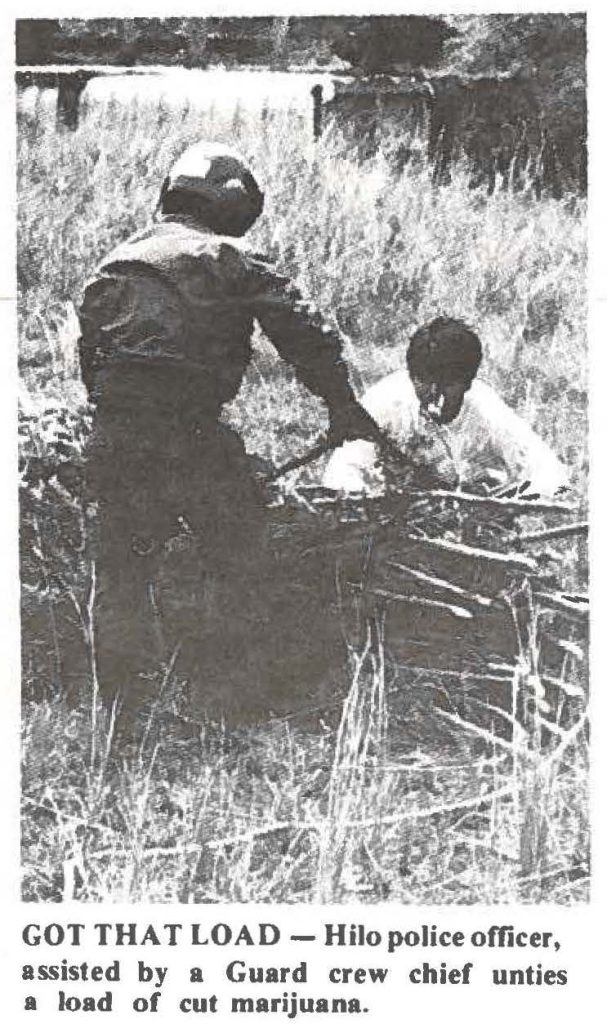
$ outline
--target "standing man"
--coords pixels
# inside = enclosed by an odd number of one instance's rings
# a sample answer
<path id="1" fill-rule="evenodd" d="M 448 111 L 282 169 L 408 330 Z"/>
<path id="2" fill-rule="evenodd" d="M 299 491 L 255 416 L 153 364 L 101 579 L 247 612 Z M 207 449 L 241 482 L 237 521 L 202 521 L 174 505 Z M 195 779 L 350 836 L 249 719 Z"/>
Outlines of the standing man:
<path id="1" fill-rule="evenodd" d="M 163 631 L 159 574 L 166 542 L 182 529 L 195 537 L 201 566 L 200 601 L 194 617 L 206 605 L 215 624 L 208 644 L 215 675 L 228 672 L 238 656 L 245 673 L 249 650 L 245 631 L 233 631 L 234 616 L 249 618 L 252 631 L 263 620 L 263 498 L 239 436 L 219 422 L 223 405 L 235 397 L 251 356 L 251 337 L 256 320 L 301 381 L 328 404 L 331 443 L 359 437 L 381 443 L 381 432 L 353 395 L 342 353 L 343 340 L 303 299 L 294 285 L 238 242 L 261 214 L 264 197 L 253 175 L 237 153 L 202 142 L 185 151 L 164 182 L 155 223 L 117 247 L 102 262 L 86 290 L 79 310 L 81 371 L 95 413 L 88 462 L 89 491 L 98 508 L 98 541 L 96 593 L 96 657 L 101 694 L 135 706 L 146 698 L 149 675 L 171 657 Z M 205 623 L 198 620 L 192 627 L 204 635 Z"/>

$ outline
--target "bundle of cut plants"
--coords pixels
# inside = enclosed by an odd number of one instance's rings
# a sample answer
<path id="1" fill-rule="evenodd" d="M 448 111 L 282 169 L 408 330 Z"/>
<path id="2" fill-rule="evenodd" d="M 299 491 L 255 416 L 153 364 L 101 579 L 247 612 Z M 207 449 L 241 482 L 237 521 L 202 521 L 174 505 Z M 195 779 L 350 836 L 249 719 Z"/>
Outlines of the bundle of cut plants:
<path id="1" fill-rule="evenodd" d="M 535 676 L 552 683 L 571 673 L 571 661 L 582 661 L 588 613 L 584 566 L 587 525 L 572 502 L 526 497 L 525 487 L 498 495 L 436 489 L 391 489 L 382 498 L 342 495 L 315 486 L 293 488 L 271 507 L 273 536 L 280 559 L 293 563 L 293 572 L 316 587 L 324 575 L 327 588 L 333 583 L 345 636 L 353 650 L 361 650 L 375 624 L 379 622 L 388 660 L 401 680 L 406 674 L 441 679 L 441 690 L 451 708 L 472 700 L 510 708 L 513 696 L 508 686 L 523 662 L 532 663 Z M 585 665 L 574 665 L 576 682 L 583 682 Z M 559 686 L 557 695 L 545 704 L 555 709 L 564 691 Z M 580 696 L 576 685 L 569 696 Z"/>

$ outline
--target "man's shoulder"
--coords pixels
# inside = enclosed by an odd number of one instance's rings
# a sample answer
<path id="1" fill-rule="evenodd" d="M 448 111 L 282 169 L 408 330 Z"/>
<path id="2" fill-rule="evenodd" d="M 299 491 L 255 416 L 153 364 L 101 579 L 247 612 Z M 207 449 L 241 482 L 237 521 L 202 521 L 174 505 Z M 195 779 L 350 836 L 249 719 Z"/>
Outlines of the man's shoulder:
<path id="1" fill-rule="evenodd" d="M 245 239 L 222 235 L 203 230 L 190 223 L 179 221 L 160 221 L 145 232 L 133 237 L 132 244 L 145 246 L 153 250 L 166 250 L 192 257 L 205 263 L 209 258 L 222 264 L 243 269 L 253 269 L 257 267 L 270 271 L 273 267 L 272 261 L 263 254 L 252 249 Z"/>
<path id="2" fill-rule="evenodd" d="M 474 380 L 466 399 L 460 425 L 461 430 L 470 430 L 471 437 L 480 438 L 500 449 L 504 449 L 509 446 L 514 450 L 522 450 L 530 444 L 535 444 L 535 435 L 533 429 L 521 415 L 503 399 L 496 389 L 486 382 Z"/>
<path id="3" fill-rule="evenodd" d="M 151 225 L 133 234 L 114 248 L 99 264 L 98 271 L 103 273 L 120 266 L 136 264 L 161 267 L 175 260 L 189 257 L 195 259 L 200 257 L 217 259 L 222 247 L 222 240 L 214 236 L 198 231 L 193 227 L 175 222 L 159 222 Z"/>
<path id="4" fill-rule="evenodd" d="M 475 378 L 472 383 L 469 390 L 469 397 L 476 403 L 480 404 L 494 401 L 497 397 L 501 401 L 503 401 L 494 387 L 485 381 Z"/>
<path id="5" fill-rule="evenodd" d="M 289 282 L 278 274 L 272 261 L 239 239 L 216 235 L 199 230 L 184 222 L 160 221 L 133 235 L 117 246 L 100 262 L 91 281 L 112 280 L 145 286 L 145 282 L 155 280 L 194 298 L 203 294 L 227 294 L 242 301 L 253 300 L 261 294 L 283 293 Z"/>
<path id="6" fill-rule="evenodd" d="M 159 287 L 174 288 L 192 298 L 212 294 L 227 294 L 243 298 L 258 290 L 258 260 L 234 240 L 200 231 L 183 224 L 160 223 L 134 235 L 116 247 L 97 267 L 93 280 L 111 279 L 145 287 L 147 282 L 157 281 Z"/>
<path id="7" fill-rule="evenodd" d="M 466 397 L 465 406 L 478 417 L 489 422 L 508 424 L 514 419 L 519 419 L 517 414 L 502 397 L 494 386 L 484 381 L 475 378 Z"/>

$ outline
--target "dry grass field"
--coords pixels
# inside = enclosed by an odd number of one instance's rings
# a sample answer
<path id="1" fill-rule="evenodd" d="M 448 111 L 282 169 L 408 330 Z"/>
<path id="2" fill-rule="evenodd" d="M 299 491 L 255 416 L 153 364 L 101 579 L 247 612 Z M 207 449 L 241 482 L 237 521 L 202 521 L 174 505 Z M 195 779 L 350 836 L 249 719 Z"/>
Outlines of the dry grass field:
<path id="1" fill-rule="evenodd" d="M 26 900 L 152 901 L 398 901 L 415 903 L 576 902 L 588 898 L 587 735 L 583 695 L 585 653 L 567 633 L 559 692 L 576 704 L 576 715 L 553 713 L 549 743 L 541 741 L 541 711 L 508 739 L 433 711 L 427 695 L 441 680 L 408 680 L 404 714 L 393 716 L 391 701 L 400 684 L 380 649 L 352 651 L 344 708 L 309 730 L 293 717 L 235 729 L 210 720 L 187 737 L 160 718 L 128 748 L 112 743 L 112 715 L 98 706 L 93 678 L 83 680 L 83 705 L 68 707 L 54 666 L 28 624 L 43 621 L 52 643 L 67 607 L 86 635 L 90 581 L 81 546 L 84 513 L 69 486 L 69 468 L 80 460 L 88 421 L 77 366 L 72 304 L 101 255 L 150 218 L 166 168 L 187 143 L 202 137 L 230 142 L 249 156 L 266 192 L 266 208 L 250 239 L 254 247 L 269 254 L 350 337 L 347 356 L 359 391 L 401 363 L 412 328 L 441 313 L 463 318 L 477 329 L 486 347 L 482 373 L 558 452 L 574 472 L 571 505 L 584 507 L 587 469 L 586 394 L 585 202 L 573 196 L 537 201 L 530 190 L 498 189 L 491 197 L 469 188 L 465 164 L 454 166 L 452 185 L 437 190 L 417 139 L 412 141 L 413 158 L 397 175 L 391 157 L 396 140 L 386 137 L 377 157 L 358 163 L 330 132 L 314 145 L 308 123 L 297 114 L 265 112 L 262 120 L 240 108 L 228 119 L 189 107 L 116 102 L 89 106 L 77 131 L 58 133 L 49 109 L 40 105 L 19 115 L 19 242 L 24 665 L 23 684 L 23 895 Z M 225 414 L 244 436 L 249 451 L 277 463 L 305 449 L 326 425 L 322 405 L 307 395 L 261 335 L 255 339 L 255 356 L 239 394 Z M 552 545 L 565 585 L 584 583 L 584 554 L 582 543 L 564 539 Z M 521 687 L 534 673 L 534 651 L 516 668 Z"/>

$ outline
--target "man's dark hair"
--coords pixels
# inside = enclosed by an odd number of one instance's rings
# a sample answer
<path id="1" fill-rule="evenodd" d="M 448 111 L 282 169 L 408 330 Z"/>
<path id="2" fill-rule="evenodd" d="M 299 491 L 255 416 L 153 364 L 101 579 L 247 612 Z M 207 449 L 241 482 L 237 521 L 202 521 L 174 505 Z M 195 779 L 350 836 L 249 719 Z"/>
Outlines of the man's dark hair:
<path id="1" fill-rule="evenodd" d="M 482 347 L 478 336 L 463 321 L 443 316 L 439 316 L 416 331 L 411 338 L 406 357 L 410 376 L 425 382 L 471 382 L 475 377 L 482 359 Z"/>

